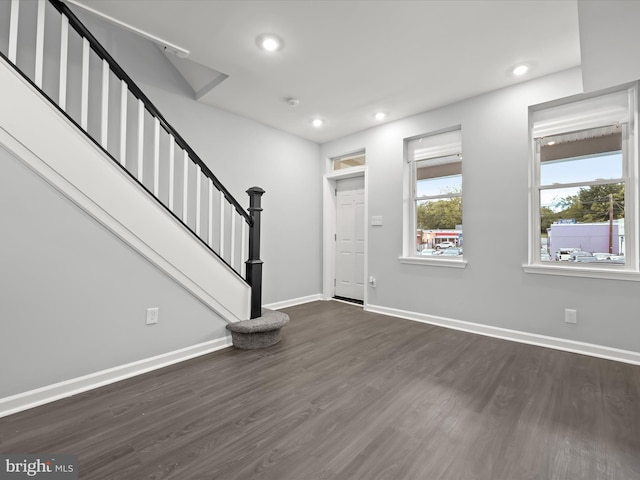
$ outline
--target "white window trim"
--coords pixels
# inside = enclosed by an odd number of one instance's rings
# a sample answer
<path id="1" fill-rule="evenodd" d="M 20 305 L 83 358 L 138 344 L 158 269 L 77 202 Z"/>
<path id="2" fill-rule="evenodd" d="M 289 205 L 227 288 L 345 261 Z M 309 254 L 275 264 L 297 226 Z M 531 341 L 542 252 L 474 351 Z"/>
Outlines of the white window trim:
<path id="1" fill-rule="evenodd" d="M 466 268 L 468 262 L 463 256 L 456 258 L 444 258 L 440 257 L 434 258 L 430 258 L 418 256 L 415 252 L 415 233 L 417 230 L 415 206 L 416 195 L 415 192 L 416 184 L 414 162 L 407 160 L 407 146 L 409 141 L 427 136 L 432 136 L 455 131 L 461 131 L 461 124 L 457 126 L 440 130 L 432 133 L 420 135 L 404 139 L 404 158 L 405 156 L 403 175 L 403 248 L 402 255 L 397 258 L 401 264 L 405 264 L 454 268 Z M 450 145 L 445 145 L 442 153 L 449 153 Z M 462 181 L 464 185 L 464 174 Z"/>
<path id="2" fill-rule="evenodd" d="M 341 172 L 349 172 L 362 171 L 362 169 L 366 167 L 366 153 L 365 149 L 359 149 L 352 152 L 334 157 L 329 158 L 329 164 L 327 172 L 327 176 L 340 176 Z M 365 157 L 365 164 L 356 166 L 348 167 L 337 169 L 334 168 L 336 160 L 341 160 L 361 156 Z"/>
<path id="3" fill-rule="evenodd" d="M 596 268 L 583 265 L 558 265 L 552 262 L 550 263 L 524 264 L 523 267 L 524 272 L 532 274 L 538 274 L 560 276 L 619 280 L 632 281 L 640 281 L 640 273 L 627 269 L 622 269 L 614 270 L 615 266 L 608 268 Z"/>
<path id="4" fill-rule="evenodd" d="M 326 178 L 330 180 L 339 180 L 356 177 L 364 175 L 367 169 L 366 165 L 364 166 L 360 166 L 347 168 L 334 171 L 326 175 Z"/>
<path id="5" fill-rule="evenodd" d="M 640 254 L 638 250 L 638 166 L 638 82 L 592 94 L 580 96 L 580 100 L 574 97 L 565 101 L 556 101 L 530 108 L 529 117 L 530 146 L 529 177 L 529 241 L 528 262 L 522 265 L 524 273 L 560 276 L 631 281 L 640 281 L 640 272 L 638 261 Z M 592 265 L 562 264 L 540 261 L 541 248 L 540 233 L 539 198 L 539 176 L 537 143 L 533 133 L 533 113 L 550 107 L 598 97 L 621 91 L 627 91 L 629 95 L 629 104 L 632 108 L 631 125 L 627 123 L 624 129 L 629 140 L 623 140 L 623 176 L 625 180 L 625 242 L 627 246 L 625 265 L 602 265 L 596 268 Z M 551 132 L 555 134 L 581 129 L 585 127 L 592 128 L 610 124 L 611 118 L 604 118 L 599 122 L 590 117 L 588 125 L 577 118 L 571 121 L 573 128 L 569 125 Z"/>
<path id="6" fill-rule="evenodd" d="M 412 257 L 404 256 L 400 256 L 399 259 L 400 263 L 407 264 L 433 266 L 455 268 L 466 268 L 468 262 L 463 258 L 444 258 L 440 257 L 434 258 L 429 258 L 416 256 Z"/>

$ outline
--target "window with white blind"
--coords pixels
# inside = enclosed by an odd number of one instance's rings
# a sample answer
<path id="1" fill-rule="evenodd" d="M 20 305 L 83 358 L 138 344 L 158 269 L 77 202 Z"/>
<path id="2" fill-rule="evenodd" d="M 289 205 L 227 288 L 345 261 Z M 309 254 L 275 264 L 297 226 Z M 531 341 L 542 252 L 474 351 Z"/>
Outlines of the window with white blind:
<path id="1" fill-rule="evenodd" d="M 637 163 L 634 149 L 636 100 L 636 86 L 593 96 L 531 108 L 531 132 L 533 143 L 531 167 L 531 213 L 529 266 L 534 273 L 551 273 L 576 276 L 593 276 L 607 278 L 624 278 L 638 272 L 636 227 L 637 223 L 636 195 L 637 187 Z"/>
<path id="2" fill-rule="evenodd" d="M 462 154 L 461 127 L 406 140 L 406 156 L 410 197 L 407 218 L 407 231 L 405 243 L 405 257 L 409 257 L 436 260 L 462 260 L 463 252 L 462 207 Z"/>

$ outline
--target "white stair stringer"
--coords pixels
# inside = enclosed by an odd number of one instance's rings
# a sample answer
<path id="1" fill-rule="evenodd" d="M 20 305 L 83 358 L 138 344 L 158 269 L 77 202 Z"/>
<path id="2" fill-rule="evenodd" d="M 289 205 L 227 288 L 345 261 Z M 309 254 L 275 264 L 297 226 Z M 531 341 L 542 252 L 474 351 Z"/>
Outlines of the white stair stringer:
<path id="1" fill-rule="evenodd" d="M 0 144 L 19 158 L 50 184 L 139 253 L 167 274 L 229 323 L 249 319 L 250 305 L 250 287 L 227 265 L 218 258 L 198 239 L 93 143 L 70 121 L 45 99 L 4 60 L 0 58 Z"/>

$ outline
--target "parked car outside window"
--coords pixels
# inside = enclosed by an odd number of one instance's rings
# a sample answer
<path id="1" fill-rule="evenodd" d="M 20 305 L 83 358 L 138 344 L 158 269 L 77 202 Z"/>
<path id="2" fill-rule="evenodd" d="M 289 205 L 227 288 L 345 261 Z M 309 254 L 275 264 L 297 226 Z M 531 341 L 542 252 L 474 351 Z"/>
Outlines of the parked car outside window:
<path id="1" fill-rule="evenodd" d="M 592 253 L 583 251 L 574 251 L 570 254 L 569 258 L 569 262 L 580 262 L 585 263 L 595 261 L 597 261 L 595 257 L 594 257 Z"/>
<path id="2" fill-rule="evenodd" d="M 577 248 L 559 248 L 555 255 L 557 261 L 568 261 L 570 258 L 572 252 L 580 250 Z"/>

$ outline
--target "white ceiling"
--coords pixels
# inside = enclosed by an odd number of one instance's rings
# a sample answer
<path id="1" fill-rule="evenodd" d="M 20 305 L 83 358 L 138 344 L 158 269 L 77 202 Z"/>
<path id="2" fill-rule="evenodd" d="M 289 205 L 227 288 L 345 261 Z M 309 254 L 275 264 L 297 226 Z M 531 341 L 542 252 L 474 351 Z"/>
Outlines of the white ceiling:
<path id="1" fill-rule="evenodd" d="M 212 78 L 222 72 L 214 89 L 200 97 L 200 101 L 319 143 L 324 142 L 380 124 L 371 116 L 378 110 L 388 112 L 386 122 L 405 117 L 512 84 L 580 65 L 577 0 L 444 0 L 405 1 L 401 0 L 256 0 L 79 0 L 85 5 L 188 50 L 188 62 L 173 62 L 197 90 L 203 84 L 202 75 L 211 69 Z M 275 33 L 285 41 L 284 49 L 274 53 L 263 52 L 256 46 L 256 37 L 264 33 Z M 516 79 L 510 69 L 521 63 L 530 64 L 530 72 Z M 315 117 L 322 117 L 327 123 L 319 129 L 309 123 Z M 300 99 L 298 107 L 290 107 L 285 100 L 288 96 Z"/>

